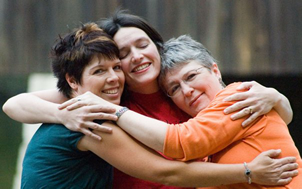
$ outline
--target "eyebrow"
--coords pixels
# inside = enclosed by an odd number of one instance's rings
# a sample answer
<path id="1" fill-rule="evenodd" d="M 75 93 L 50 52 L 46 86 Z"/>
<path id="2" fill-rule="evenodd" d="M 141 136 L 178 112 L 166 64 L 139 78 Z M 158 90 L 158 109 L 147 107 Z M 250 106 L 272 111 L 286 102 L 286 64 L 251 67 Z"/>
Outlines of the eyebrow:
<path id="1" fill-rule="evenodd" d="M 184 80 L 186 76 L 188 76 L 189 73 L 198 69 L 199 69 L 198 67 L 197 69 L 193 69 L 189 70 L 183 75 L 182 74 L 182 79 L 180 80 Z M 168 82 L 168 84 L 166 85 L 168 88 L 178 83 L 174 80 L 175 81 Z"/>
<path id="2" fill-rule="evenodd" d="M 152 40 L 147 38 L 148 37 L 143 36 L 139 38 L 134 41 L 135 44 L 141 42 L 142 41 L 146 41 L 144 40 L 149 41 Z M 123 50 L 128 48 L 128 45 L 124 45 L 126 46 L 121 46 L 123 47 L 119 49 L 119 51 L 123 51 Z"/>

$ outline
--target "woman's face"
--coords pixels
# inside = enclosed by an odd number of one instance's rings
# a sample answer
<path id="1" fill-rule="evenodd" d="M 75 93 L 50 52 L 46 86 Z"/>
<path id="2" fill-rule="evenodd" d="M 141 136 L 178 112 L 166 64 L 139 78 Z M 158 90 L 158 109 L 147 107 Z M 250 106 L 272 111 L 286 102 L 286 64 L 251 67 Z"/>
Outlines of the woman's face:
<path id="1" fill-rule="evenodd" d="M 141 90 L 145 90 L 146 93 L 151 92 L 156 92 L 158 89 L 157 78 L 159 74 L 160 70 L 160 56 L 158 50 L 156 46 L 146 33 L 142 30 L 134 27 L 123 27 L 115 34 L 114 39 L 118 46 L 120 51 L 120 58 L 122 65 L 122 69 L 124 72 L 126 78 L 126 82 L 130 90 L 137 92 L 145 93 Z"/>
<path id="2" fill-rule="evenodd" d="M 111 60 L 100 58 L 102 57 L 95 56 L 91 61 L 85 68 L 83 71 L 81 81 L 81 85 L 78 84 L 77 91 L 78 95 L 82 94 L 89 91 L 102 98 L 115 104 L 119 104 L 122 93 L 123 92 L 125 79 L 124 74 L 121 68 L 121 63 L 119 59 Z"/>
<path id="3" fill-rule="evenodd" d="M 191 61 L 191 62 L 182 66 L 176 68 L 167 73 L 163 84 L 165 89 L 171 97 L 174 103 L 181 109 L 190 115 L 194 117 L 202 110 L 208 106 L 210 102 L 214 99 L 215 95 L 223 88 L 219 81 L 221 75 L 219 70 L 217 64 L 214 64 L 211 69 L 211 72 L 208 68 L 204 67 L 199 63 L 195 61 Z"/>

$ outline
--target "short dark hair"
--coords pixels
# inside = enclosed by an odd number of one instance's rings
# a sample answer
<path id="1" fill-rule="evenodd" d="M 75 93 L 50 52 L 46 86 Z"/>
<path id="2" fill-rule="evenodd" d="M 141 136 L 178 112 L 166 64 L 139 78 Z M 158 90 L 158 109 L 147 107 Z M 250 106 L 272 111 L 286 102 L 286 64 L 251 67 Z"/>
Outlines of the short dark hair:
<path id="1" fill-rule="evenodd" d="M 112 60 L 118 58 L 119 52 L 117 45 L 109 35 L 99 28 L 97 24 L 93 23 L 87 23 L 78 28 L 74 29 L 73 31 L 67 34 L 63 37 L 60 36 L 52 48 L 50 54 L 52 61 L 52 66 L 53 72 L 57 79 L 58 79 L 57 84 L 59 91 L 63 93 L 67 98 L 71 98 L 72 90 L 65 78 L 66 74 L 75 79 L 77 83 L 81 84 L 81 79 L 84 68 L 88 65 L 94 56 L 101 56 L 102 58 Z"/>
<path id="2" fill-rule="evenodd" d="M 161 51 L 162 53 L 163 40 L 162 36 L 146 21 L 142 18 L 138 16 L 131 14 L 126 10 L 117 10 L 111 17 L 104 19 L 100 21 L 100 27 L 107 33 L 113 37 L 117 33 L 120 28 L 127 27 L 135 27 L 144 31 L 150 38 L 157 47 L 158 50 L 161 55 Z"/>

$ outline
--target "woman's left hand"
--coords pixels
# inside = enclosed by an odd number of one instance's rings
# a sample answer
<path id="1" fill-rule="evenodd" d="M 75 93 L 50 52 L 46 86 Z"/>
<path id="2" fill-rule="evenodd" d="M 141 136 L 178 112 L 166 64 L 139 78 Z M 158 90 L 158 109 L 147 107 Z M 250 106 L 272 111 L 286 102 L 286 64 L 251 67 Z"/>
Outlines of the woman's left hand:
<path id="1" fill-rule="evenodd" d="M 232 115 L 230 119 L 235 120 L 241 118 L 250 114 L 250 115 L 242 124 L 243 127 L 247 126 L 259 117 L 267 113 L 274 107 L 277 102 L 279 92 L 272 88 L 267 88 L 254 81 L 249 82 L 243 82 L 236 90 L 248 90 L 248 91 L 236 93 L 224 99 L 224 101 L 239 101 L 224 110 L 224 114 L 229 114 L 236 111 L 240 110 L 240 111 Z"/>

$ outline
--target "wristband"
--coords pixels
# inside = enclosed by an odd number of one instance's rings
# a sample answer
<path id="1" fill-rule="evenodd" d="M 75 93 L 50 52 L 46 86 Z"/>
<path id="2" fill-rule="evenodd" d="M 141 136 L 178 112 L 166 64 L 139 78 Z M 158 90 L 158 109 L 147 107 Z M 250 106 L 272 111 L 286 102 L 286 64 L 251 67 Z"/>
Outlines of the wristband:
<path id="1" fill-rule="evenodd" d="M 117 117 L 117 121 L 119 119 L 122 114 L 129 110 L 127 107 L 122 107 L 122 108 L 118 110 L 115 114 Z"/>
<path id="2" fill-rule="evenodd" d="M 248 167 L 246 162 L 244 162 L 245 172 L 245 176 L 246 176 L 248 180 L 248 184 L 251 184 L 252 183 L 251 174 L 252 173 L 250 169 Z"/>

